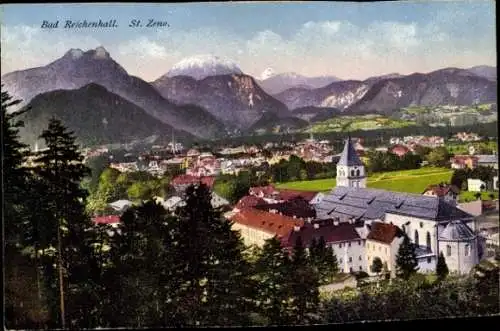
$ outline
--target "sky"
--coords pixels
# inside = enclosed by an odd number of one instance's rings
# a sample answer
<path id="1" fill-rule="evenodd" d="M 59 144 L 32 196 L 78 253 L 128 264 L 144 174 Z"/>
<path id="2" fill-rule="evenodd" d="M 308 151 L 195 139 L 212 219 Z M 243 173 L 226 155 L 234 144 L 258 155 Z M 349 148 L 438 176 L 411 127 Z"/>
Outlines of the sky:
<path id="1" fill-rule="evenodd" d="M 441 1 L 361 2 L 201 3 L 153 4 L 15 4 L 1 5 L 1 73 L 5 73 L 45 65 L 64 55 L 71 47 L 86 50 L 102 46 L 109 52 L 111 57 L 126 69 L 129 74 L 151 81 L 166 73 L 174 64 L 187 57 L 203 54 L 210 54 L 234 61 L 245 73 L 258 77 L 268 67 L 277 72 L 293 72 L 307 76 L 333 75 L 345 79 L 364 79 L 372 76 L 392 73 L 409 74 L 415 72 L 428 72 L 445 67 L 470 67 L 478 65 L 496 65 L 495 2 L 478 0 L 468 1 Z M 118 28 L 63 29 L 65 20 L 117 20 Z M 149 20 L 168 22 L 168 27 L 129 27 L 130 21 L 136 19 L 144 24 Z M 51 22 L 60 21 L 57 29 L 40 28 L 44 20 Z"/>

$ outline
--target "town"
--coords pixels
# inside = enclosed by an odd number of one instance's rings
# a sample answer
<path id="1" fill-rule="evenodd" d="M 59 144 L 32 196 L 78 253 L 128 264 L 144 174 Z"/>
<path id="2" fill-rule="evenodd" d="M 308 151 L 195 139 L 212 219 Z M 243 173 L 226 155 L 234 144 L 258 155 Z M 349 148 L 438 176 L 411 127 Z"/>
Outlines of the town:
<path id="1" fill-rule="evenodd" d="M 498 156 L 497 62 L 494 2 L 480 0 L 412 2 L 321 2 L 170 4 L 43 4 L 2 4 L 1 128 L 4 326 L 10 330 L 290 326 L 358 324 L 431 323 L 442 320 L 464 324 L 500 315 L 499 161 Z"/>
<path id="2" fill-rule="evenodd" d="M 104 155 L 110 159 L 109 167 L 122 173 L 145 172 L 158 179 L 169 178 L 163 196 L 148 196 L 152 191 L 144 190 L 144 195 L 125 194 L 115 201 L 106 201 L 108 207 L 96 212 L 94 222 L 119 223 L 121 213 L 138 202 L 153 199 L 161 203 L 168 210 L 173 211 L 183 203 L 183 193 L 189 185 L 206 184 L 212 191 L 213 208 L 223 208 L 226 218 L 232 221 L 247 245 L 262 247 L 267 239 L 278 236 L 285 247 L 292 248 L 296 236 L 302 236 L 306 247 L 313 238 L 324 237 L 328 245 L 332 246 L 339 262 L 341 273 L 352 274 L 362 271 L 375 276 L 371 268 L 374 258 L 380 257 L 388 272 L 395 276 L 395 257 L 402 237 L 399 231 L 406 232 L 417 246 L 420 272 L 434 273 L 439 252 L 445 252 L 450 271 L 465 275 L 484 258 L 491 260 L 499 246 L 498 218 L 490 217 L 498 212 L 498 157 L 495 146 L 484 142 L 484 138 L 474 133 L 460 132 L 447 141 L 441 137 L 411 136 L 391 138 L 388 144 L 371 149 L 363 147 L 363 141 L 354 137 L 347 138 L 342 150 L 334 150 L 328 140 L 317 141 L 312 137 L 301 142 L 230 147 L 201 151 L 195 148 L 185 149 L 182 144 L 173 142 L 166 146 L 152 146 L 151 150 L 137 155 L 125 154 L 126 162 L 114 162 L 113 153 L 104 147 L 85 151 L 86 159 Z M 418 156 L 424 148 L 428 154 L 416 158 L 400 176 L 391 176 L 394 171 L 367 170 L 364 164 L 374 164 L 369 155 L 391 155 L 402 161 L 406 155 Z M 242 173 L 254 173 L 254 183 L 247 183 L 248 191 L 239 193 L 225 189 L 231 179 L 237 180 Z M 285 173 L 281 179 L 272 171 L 273 167 L 285 164 L 294 158 L 301 164 L 313 163 L 319 165 L 317 172 L 290 167 L 279 170 Z M 460 143 L 462 147 L 461 154 L 447 153 L 447 160 L 433 160 L 433 153 Z M 336 186 L 314 186 L 318 174 L 336 177 Z M 370 179 L 381 174 L 390 178 L 373 182 L 375 189 L 370 189 Z M 406 183 L 402 189 L 396 183 L 401 180 Z M 412 175 L 419 180 L 411 183 Z M 457 173 L 466 174 L 460 179 Z M 454 237 L 457 233 L 465 237 Z M 363 209 L 359 205 L 368 204 Z"/>

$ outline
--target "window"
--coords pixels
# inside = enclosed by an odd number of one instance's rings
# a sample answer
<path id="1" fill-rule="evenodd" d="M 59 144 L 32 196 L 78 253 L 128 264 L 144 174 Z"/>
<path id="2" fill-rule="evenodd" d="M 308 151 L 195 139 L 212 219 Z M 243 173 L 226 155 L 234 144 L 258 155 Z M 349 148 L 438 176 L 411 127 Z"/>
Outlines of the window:
<path id="1" fill-rule="evenodd" d="M 362 266 L 359 266 L 359 270 L 362 271 Z"/>
<path id="2" fill-rule="evenodd" d="M 342 248 L 342 243 L 339 243 L 339 248 Z"/>
<path id="3" fill-rule="evenodd" d="M 423 222 L 420 222 L 420 228 L 423 228 Z"/>
<path id="4" fill-rule="evenodd" d="M 359 239 L 358 244 L 360 247 L 361 245 L 361 241 Z"/>
<path id="5" fill-rule="evenodd" d="M 429 263 L 430 265 L 432 258 L 431 257 L 427 257 L 427 263 Z"/>
<path id="6" fill-rule="evenodd" d="M 358 260 L 361 261 L 362 261 L 362 256 L 359 256 Z"/>
<path id="7" fill-rule="evenodd" d="M 349 242 L 348 245 L 348 247 L 351 247 L 351 242 Z"/>
<path id="8" fill-rule="evenodd" d="M 353 268 L 351 267 L 350 266 L 349 270 L 352 274 L 353 271 Z"/>
<path id="9" fill-rule="evenodd" d="M 430 251 L 431 247 L 431 236 L 429 231 L 427 231 L 426 242 L 427 247 Z"/>
<path id="10" fill-rule="evenodd" d="M 465 246 L 465 256 L 469 256 L 470 254 L 470 246 L 471 245 L 467 244 Z"/>
<path id="11" fill-rule="evenodd" d="M 414 241 L 416 246 L 419 246 L 419 237 L 418 232 L 419 231 L 415 230 L 414 235 Z"/>
<path id="12" fill-rule="evenodd" d="M 387 246 L 385 249 L 385 253 L 387 254 Z"/>
<path id="13" fill-rule="evenodd" d="M 355 175 L 355 174 L 354 170 L 351 170 L 351 176 L 354 177 Z"/>
<path id="14" fill-rule="evenodd" d="M 360 175 L 360 170 L 358 170 L 360 169 L 356 170 L 356 176 L 359 177 Z"/>
<path id="15" fill-rule="evenodd" d="M 352 263 L 352 257 L 349 257 L 349 263 Z"/>
<path id="16" fill-rule="evenodd" d="M 449 245 L 446 246 L 447 250 L 447 256 L 451 256 L 451 246 Z"/>

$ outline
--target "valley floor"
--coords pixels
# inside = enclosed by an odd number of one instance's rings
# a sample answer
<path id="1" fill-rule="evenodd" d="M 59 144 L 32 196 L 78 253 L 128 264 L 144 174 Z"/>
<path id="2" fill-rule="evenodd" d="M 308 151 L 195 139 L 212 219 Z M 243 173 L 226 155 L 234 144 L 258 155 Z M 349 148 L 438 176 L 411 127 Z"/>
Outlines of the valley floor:
<path id="1" fill-rule="evenodd" d="M 424 168 L 410 170 L 385 172 L 381 173 L 376 173 L 369 176 L 367 182 L 367 187 L 372 188 L 403 192 L 421 194 L 429 185 L 436 184 L 443 182 L 449 182 L 453 173 L 452 170 L 445 168 L 424 167 Z M 277 184 L 278 188 L 313 191 L 328 191 L 335 187 L 336 183 L 335 178 L 304 181 L 297 181 Z"/>

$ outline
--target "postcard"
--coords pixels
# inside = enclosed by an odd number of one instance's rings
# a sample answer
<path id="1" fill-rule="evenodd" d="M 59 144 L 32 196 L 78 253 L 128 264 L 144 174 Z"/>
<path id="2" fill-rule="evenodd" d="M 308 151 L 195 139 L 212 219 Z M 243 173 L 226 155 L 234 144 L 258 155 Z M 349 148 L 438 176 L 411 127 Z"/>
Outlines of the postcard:
<path id="1" fill-rule="evenodd" d="M 495 1 L 435 1 L 313 2 L 252 2 L 1 4 L 2 175 L 4 266 L 4 324 L 8 329 L 290 326 L 495 315 L 499 313 L 498 134 Z"/>

